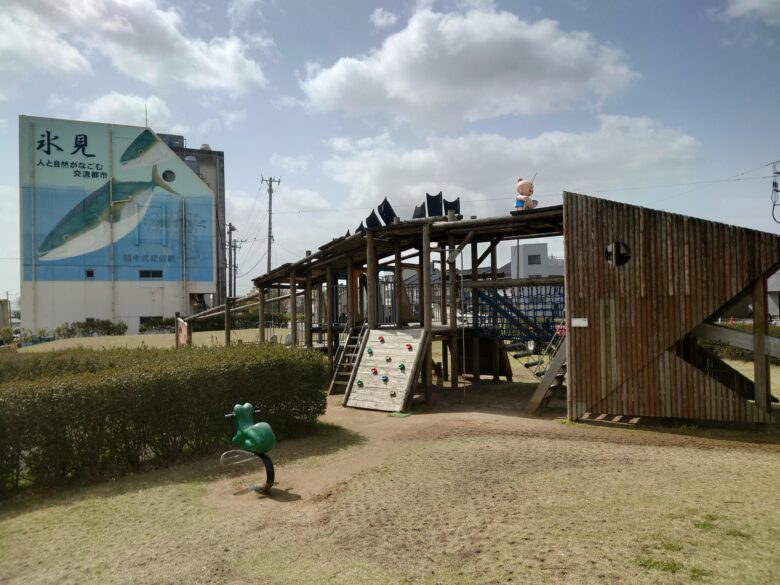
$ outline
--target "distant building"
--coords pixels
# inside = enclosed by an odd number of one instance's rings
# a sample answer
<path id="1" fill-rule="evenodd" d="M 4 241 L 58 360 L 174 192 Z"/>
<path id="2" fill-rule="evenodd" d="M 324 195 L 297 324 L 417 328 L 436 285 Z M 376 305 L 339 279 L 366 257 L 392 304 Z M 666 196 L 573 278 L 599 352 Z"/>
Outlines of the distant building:
<path id="1" fill-rule="evenodd" d="M 224 282 L 224 250 L 221 226 L 224 222 L 224 184 L 222 154 L 213 151 L 204 158 L 213 161 L 215 170 L 208 185 L 208 171 L 198 171 L 149 128 L 20 116 L 21 303 L 22 327 L 30 330 L 53 329 L 67 322 L 102 319 L 126 322 L 129 332 L 136 332 L 144 322 L 199 311 L 221 294 L 217 282 Z"/>
<path id="2" fill-rule="evenodd" d="M 510 270 L 512 278 L 535 278 L 551 276 L 563 276 L 564 270 L 564 263 L 563 258 L 559 258 L 548 255 L 548 243 L 533 243 L 531 244 L 523 244 L 512 247 L 511 252 Z"/>
<path id="3" fill-rule="evenodd" d="M 180 135 L 158 134 L 159 138 L 165 142 L 214 192 L 216 204 L 217 263 L 216 280 L 216 286 L 217 290 L 212 305 L 219 305 L 224 303 L 226 295 L 226 283 L 227 265 L 226 261 L 225 208 L 225 187 L 224 152 L 211 149 L 210 145 L 203 143 L 199 149 L 187 147 L 185 137 Z"/>

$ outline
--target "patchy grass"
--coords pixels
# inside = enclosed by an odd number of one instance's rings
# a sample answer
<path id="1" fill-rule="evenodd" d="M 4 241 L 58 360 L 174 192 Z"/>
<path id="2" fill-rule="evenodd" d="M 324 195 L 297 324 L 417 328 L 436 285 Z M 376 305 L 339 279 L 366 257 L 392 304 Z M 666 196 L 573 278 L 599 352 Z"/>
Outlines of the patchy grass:
<path id="1" fill-rule="evenodd" d="M 91 486 L 52 493 L 33 491 L 4 504 L 0 517 L 0 583 L 105 583 L 202 584 L 405 583 L 437 584 L 508 583 L 673 585 L 687 582 L 775 584 L 780 562 L 772 547 L 754 545 L 780 541 L 780 508 L 766 506 L 765 498 L 780 482 L 777 446 L 629 429 L 557 424 L 554 420 L 518 417 L 503 411 L 440 411 L 403 418 L 339 407 L 333 399 L 326 420 L 342 426 L 322 426 L 316 436 L 281 442 L 273 453 L 278 483 L 270 496 L 231 496 L 238 488 L 257 481 L 259 466 L 222 471 L 213 457 Z M 698 529 L 694 522 L 712 523 L 712 530 Z M 749 526 L 750 539 L 736 534 Z"/>
<path id="2" fill-rule="evenodd" d="M 636 559 L 637 566 L 646 569 L 658 570 L 672 573 L 676 573 L 685 567 L 681 563 L 673 560 L 657 559 L 647 555 L 642 555 Z"/>

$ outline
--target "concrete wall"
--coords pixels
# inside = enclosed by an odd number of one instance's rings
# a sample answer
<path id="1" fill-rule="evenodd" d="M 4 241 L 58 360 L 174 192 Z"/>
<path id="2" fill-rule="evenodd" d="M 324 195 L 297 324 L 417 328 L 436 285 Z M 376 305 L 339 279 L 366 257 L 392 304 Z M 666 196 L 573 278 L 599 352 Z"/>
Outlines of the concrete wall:
<path id="1" fill-rule="evenodd" d="M 176 312 L 190 314 L 189 299 L 185 298 L 184 289 L 181 282 L 173 281 L 151 280 L 147 282 L 101 282 L 75 281 L 45 282 L 38 281 L 35 287 L 32 282 L 23 282 L 21 300 L 22 328 L 34 331 L 41 329 L 51 330 L 65 323 L 84 321 L 88 318 L 121 321 L 128 325 L 128 333 L 137 333 L 141 317 L 173 317 Z M 188 282 L 187 287 L 187 296 L 194 294 L 211 294 L 215 292 L 214 283 Z"/>

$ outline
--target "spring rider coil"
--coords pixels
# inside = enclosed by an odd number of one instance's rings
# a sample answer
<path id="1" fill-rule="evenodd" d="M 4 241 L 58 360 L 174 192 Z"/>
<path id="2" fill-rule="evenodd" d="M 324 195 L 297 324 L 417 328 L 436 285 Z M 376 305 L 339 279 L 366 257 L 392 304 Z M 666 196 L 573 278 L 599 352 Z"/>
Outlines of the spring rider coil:
<path id="1" fill-rule="evenodd" d="M 263 463 L 266 474 L 266 480 L 264 485 L 254 485 L 238 491 L 233 495 L 237 495 L 253 491 L 260 493 L 268 493 L 275 482 L 275 475 L 273 463 L 267 452 L 273 449 L 276 443 L 275 436 L 269 424 L 265 422 L 254 423 L 254 413 L 258 413 L 249 402 L 243 405 L 235 404 L 232 414 L 225 415 L 225 418 L 236 418 L 236 433 L 232 439 L 232 443 L 240 448 L 223 453 L 219 462 L 224 466 L 231 466 L 241 464 L 259 458 Z"/>

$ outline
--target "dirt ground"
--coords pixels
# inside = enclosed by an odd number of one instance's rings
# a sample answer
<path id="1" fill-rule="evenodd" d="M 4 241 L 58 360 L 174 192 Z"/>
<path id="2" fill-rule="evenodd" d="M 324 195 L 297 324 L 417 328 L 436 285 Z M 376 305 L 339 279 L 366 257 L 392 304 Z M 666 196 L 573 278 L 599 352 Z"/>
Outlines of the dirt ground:
<path id="1" fill-rule="evenodd" d="M 278 478 L 270 496 L 232 493 L 263 477 L 254 462 L 238 474 L 224 472 L 213 457 L 95 485 L 75 487 L 49 494 L 31 493 L 0 505 L 0 583 L 229 583 L 444 583 L 662 583 L 775 584 L 780 582 L 780 508 L 772 503 L 780 481 L 780 433 L 775 429 L 732 431 L 691 428 L 602 427 L 563 422 L 561 409 L 539 418 L 520 414 L 534 387 L 529 383 L 501 384 L 482 383 L 463 391 L 439 392 L 432 406 L 419 407 L 411 417 L 341 408 L 340 397 L 331 397 L 323 428 L 315 436 L 280 443 L 272 453 Z"/>

